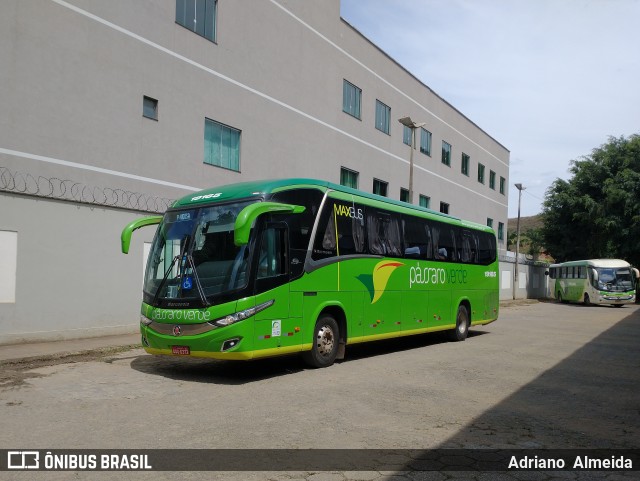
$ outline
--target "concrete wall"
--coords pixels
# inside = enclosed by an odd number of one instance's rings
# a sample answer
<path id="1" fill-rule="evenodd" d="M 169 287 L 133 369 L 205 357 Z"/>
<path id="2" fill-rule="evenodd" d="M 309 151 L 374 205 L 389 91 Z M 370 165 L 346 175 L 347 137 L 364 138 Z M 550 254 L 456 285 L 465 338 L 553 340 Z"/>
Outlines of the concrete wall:
<path id="1" fill-rule="evenodd" d="M 515 270 L 516 268 L 515 259 L 512 260 L 501 260 L 499 264 L 500 290 L 500 300 L 521 299 L 536 299 L 549 297 L 548 282 L 548 278 L 545 274 L 549 267 L 533 265 L 523 260 L 518 263 L 518 279 L 516 283 L 515 278 Z"/>
<path id="2" fill-rule="evenodd" d="M 120 253 L 120 233 L 125 225 L 141 215 L 134 212 L 10 194 L 0 192 L 1 218 L 1 231 L 17 232 L 17 269 L 15 279 L 15 302 L 0 303 L 0 344 L 40 340 L 68 339 L 134 332 L 138 327 L 143 278 L 143 260 L 144 242 L 151 242 L 154 228 L 136 230 L 129 255 Z"/>

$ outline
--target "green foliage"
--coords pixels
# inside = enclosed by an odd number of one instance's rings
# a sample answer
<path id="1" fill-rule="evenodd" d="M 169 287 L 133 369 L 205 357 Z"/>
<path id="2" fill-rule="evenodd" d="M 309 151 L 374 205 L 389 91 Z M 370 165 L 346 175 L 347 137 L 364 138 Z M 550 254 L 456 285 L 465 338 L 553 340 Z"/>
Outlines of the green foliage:
<path id="1" fill-rule="evenodd" d="M 558 179 L 547 190 L 543 208 L 542 242 L 557 262 L 590 258 L 622 258 L 636 266 L 640 266 L 640 135 L 633 135 L 628 138 L 609 138 L 609 142 L 593 150 L 591 155 L 573 161 L 570 170 L 573 176 L 569 181 Z"/>
<path id="2" fill-rule="evenodd" d="M 519 252 L 533 256 L 535 260 L 543 249 L 544 243 L 541 228 L 529 228 L 520 232 L 520 245 Z M 509 230 L 507 241 L 507 247 L 509 251 L 516 252 L 517 235 L 517 230 Z"/>

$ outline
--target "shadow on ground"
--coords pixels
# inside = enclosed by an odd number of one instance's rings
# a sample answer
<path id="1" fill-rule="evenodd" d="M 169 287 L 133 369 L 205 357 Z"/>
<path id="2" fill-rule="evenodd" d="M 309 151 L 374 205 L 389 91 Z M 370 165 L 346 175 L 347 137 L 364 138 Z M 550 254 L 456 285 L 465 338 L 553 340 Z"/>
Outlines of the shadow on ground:
<path id="1" fill-rule="evenodd" d="M 548 449 L 598 449 L 633 450 L 637 454 L 640 443 L 640 309 L 631 314 L 531 382 L 476 418 L 440 445 L 436 449 L 495 450 L 523 449 L 527 450 Z M 576 479 L 600 479 L 595 472 L 582 472 Z M 624 477 L 634 474 L 628 479 L 637 479 L 635 472 L 626 472 Z M 419 457 L 429 458 L 430 452 L 424 451 Z M 404 469 L 409 472 L 412 468 L 410 463 Z"/>
<path id="2" fill-rule="evenodd" d="M 182 357 L 144 355 L 135 357 L 131 363 L 133 369 L 149 374 L 161 376 L 176 380 L 204 383 L 234 385 L 239 385 L 300 372 L 310 368 L 302 361 L 301 357 L 296 355 L 250 361 L 228 361 Z M 437 344 L 448 342 L 445 333 L 433 333 L 389 340 L 354 345 L 347 348 L 346 359 L 337 362 L 346 363 L 368 358 L 388 355 L 398 352 L 422 348 Z M 469 343 L 475 337 L 487 334 L 487 331 L 469 331 Z"/>

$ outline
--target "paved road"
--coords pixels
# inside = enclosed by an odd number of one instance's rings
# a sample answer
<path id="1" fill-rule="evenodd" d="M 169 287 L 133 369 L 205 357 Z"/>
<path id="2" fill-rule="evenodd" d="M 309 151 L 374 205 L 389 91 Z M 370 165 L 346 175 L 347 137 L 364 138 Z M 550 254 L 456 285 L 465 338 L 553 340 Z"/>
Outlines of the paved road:
<path id="1" fill-rule="evenodd" d="M 309 370 L 295 357 L 244 363 L 149 356 L 139 349 L 82 358 L 79 362 L 56 364 L 51 362 L 0 365 L 0 449 L 235 448 L 373 448 L 423 450 L 441 448 L 640 448 L 640 358 L 637 351 L 640 338 L 640 307 L 608 308 L 535 302 L 503 308 L 498 322 L 474 330 L 464 343 L 450 343 L 435 335 L 347 348 L 347 359 L 327 369 Z M 304 479 L 308 481 L 459 479 L 489 480 L 518 479 L 637 479 L 636 473 L 548 473 L 409 472 L 401 466 L 395 471 L 305 472 L 181 473 L 180 479 L 228 479 L 283 480 Z M 29 479 L 105 479 L 105 473 L 30 473 Z M 175 479 L 175 472 L 108 474 L 109 479 Z"/>

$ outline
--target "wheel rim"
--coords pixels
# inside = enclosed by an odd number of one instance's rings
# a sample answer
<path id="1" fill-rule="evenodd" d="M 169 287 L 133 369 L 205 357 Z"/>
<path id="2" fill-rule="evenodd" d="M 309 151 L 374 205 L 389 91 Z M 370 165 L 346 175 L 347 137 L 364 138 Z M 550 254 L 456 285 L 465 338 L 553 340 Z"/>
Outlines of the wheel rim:
<path id="1" fill-rule="evenodd" d="M 316 341 L 317 350 L 320 355 L 325 357 L 331 354 L 334 348 L 335 342 L 335 338 L 334 333 L 330 326 L 324 324 L 318 331 Z"/>
<path id="2" fill-rule="evenodd" d="M 458 314 L 458 330 L 460 334 L 464 334 L 466 332 L 467 328 L 467 320 L 466 316 L 463 312 L 459 311 Z"/>

